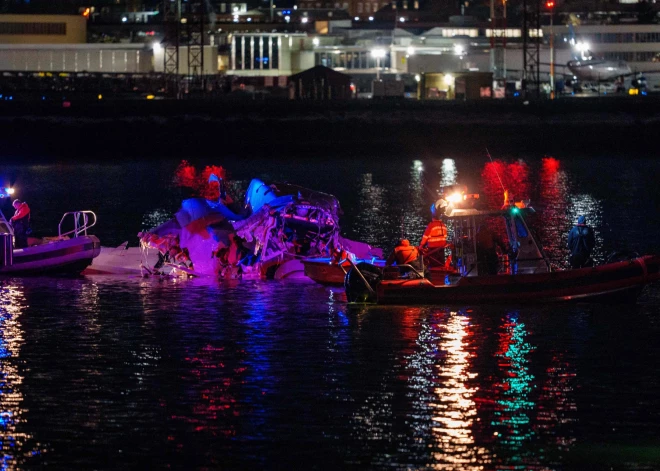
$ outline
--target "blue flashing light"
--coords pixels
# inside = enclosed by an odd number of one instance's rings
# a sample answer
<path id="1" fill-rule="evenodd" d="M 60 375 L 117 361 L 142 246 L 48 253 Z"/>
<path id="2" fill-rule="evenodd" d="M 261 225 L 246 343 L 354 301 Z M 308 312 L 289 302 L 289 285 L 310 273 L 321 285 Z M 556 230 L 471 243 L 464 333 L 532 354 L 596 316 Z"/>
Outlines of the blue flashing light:
<path id="1" fill-rule="evenodd" d="M 645 96 L 647 95 L 647 92 L 646 91 L 642 91 L 641 94 Z"/>
<path id="2" fill-rule="evenodd" d="M 42 100 L 45 100 L 47 98 L 44 96 L 42 96 Z"/>
<path id="3" fill-rule="evenodd" d="M 514 95 L 514 97 L 517 97 L 521 94 L 519 92 L 515 92 Z"/>
<path id="4" fill-rule="evenodd" d="M 9 96 L 9 99 L 10 101 L 13 100 L 13 96 Z"/>

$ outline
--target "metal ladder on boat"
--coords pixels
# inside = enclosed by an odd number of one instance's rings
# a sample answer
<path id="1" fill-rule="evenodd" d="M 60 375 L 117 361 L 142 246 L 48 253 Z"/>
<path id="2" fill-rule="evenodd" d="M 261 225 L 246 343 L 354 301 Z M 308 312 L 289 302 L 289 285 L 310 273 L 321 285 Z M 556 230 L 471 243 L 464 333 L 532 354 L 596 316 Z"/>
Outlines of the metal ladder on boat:
<path id="1" fill-rule="evenodd" d="M 65 212 L 58 226 L 58 234 L 60 238 L 66 236 L 73 234 L 74 238 L 82 235 L 87 236 L 87 230 L 95 225 L 97 221 L 96 215 L 93 211 L 85 210 L 83 211 Z M 68 232 L 62 233 L 62 225 L 66 220 L 72 218 L 73 220 L 74 229 Z"/>

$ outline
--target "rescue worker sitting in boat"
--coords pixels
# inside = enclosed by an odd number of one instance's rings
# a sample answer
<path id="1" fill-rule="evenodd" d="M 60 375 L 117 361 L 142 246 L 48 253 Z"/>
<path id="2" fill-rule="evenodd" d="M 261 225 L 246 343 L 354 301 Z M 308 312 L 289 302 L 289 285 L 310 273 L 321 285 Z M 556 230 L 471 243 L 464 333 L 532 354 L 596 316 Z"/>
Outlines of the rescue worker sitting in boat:
<path id="1" fill-rule="evenodd" d="M 419 251 L 416 247 L 411 245 L 408 239 L 402 239 L 393 250 L 386 261 L 386 267 L 390 267 L 394 262 L 398 266 L 405 265 L 409 265 L 420 272 L 421 268 L 421 263 Z"/>
<path id="2" fill-rule="evenodd" d="M 339 265 L 343 261 L 343 266 L 350 266 L 350 262 L 348 260 L 350 254 L 342 245 L 338 243 L 338 244 L 334 245 L 331 254 L 331 263 L 334 265 Z"/>

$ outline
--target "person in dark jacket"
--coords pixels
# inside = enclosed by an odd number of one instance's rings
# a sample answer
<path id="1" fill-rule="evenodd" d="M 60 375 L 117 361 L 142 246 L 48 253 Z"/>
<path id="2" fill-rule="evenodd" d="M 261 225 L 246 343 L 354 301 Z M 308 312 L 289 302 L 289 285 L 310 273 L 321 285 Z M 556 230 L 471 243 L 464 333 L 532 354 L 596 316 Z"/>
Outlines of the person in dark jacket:
<path id="1" fill-rule="evenodd" d="M 478 263 L 481 267 L 485 267 L 486 274 L 491 275 L 497 275 L 498 271 L 498 265 L 499 259 L 497 251 L 498 245 L 504 254 L 507 250 L 506 245 L 498 235 L 485 225 L 479 227 L 476 237 L 476 241 L 477 257 Z M 480 267 L 479 275 L 483 274 Z"/>
<path id="2" fill-rule="evenodd" d="M 579 216 L 577 223 L 571 230 L 568 237 L 568 246 L 571 253 L 569 261 L 570 261 L 571 268 L 575 269 L 593 265 L 591 258 L 591 253 L 595 245 L 595 237 L 593 229 L 587 225 L 585 216 Z"/>
<path id="3" fill-rule="evenodd" d="M 411 245 L 408 239 L 402 239 L 394 249 L 386 261 L 386 266 L 391 266 L 395 261 L 397 265 L 403 265 L 407 264 L 420 271 L 421 267 L 419 256 L 419 252 L 417 247 Z"/>
<path id="4" fill-rule="evenodd" d="M 16 248 L 26 248 L 28 245 L 27 239 L 29 231 L 30 209 L 27 203 L 18 200 L 14 200 L 12 204 L 15 210 L 15 215 L 11 217 L 10 222 L 12 225 L 14 233 L 15 245 Z"/>

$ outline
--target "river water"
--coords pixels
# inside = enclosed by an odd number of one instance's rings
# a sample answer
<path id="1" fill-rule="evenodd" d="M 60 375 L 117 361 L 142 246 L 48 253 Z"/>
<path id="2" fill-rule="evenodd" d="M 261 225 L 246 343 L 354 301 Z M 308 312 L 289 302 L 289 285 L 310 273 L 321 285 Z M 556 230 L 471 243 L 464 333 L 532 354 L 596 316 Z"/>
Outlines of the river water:
<path id="1" fill-rule="evenodd" d="M 635 305 L 348 307 L 342 290 L 306 282 L 232 282 L 96 276 L 75 278 L 0 279 L 0 437 L 3 469 L 27 469 L 46 466 L 58 469 L 421 469 L 458 470 L 525 469 L 660 469 L 660 286 L 648 287 Z M 428 210 L 441 185 L 463 182 L 492 208 L 502 204 L 502 185 L 517 199 L 529 199 L 538 212 L 531 222 L 556 267 L 566 266 L 566 235 L 577 215 L 584 214 L 598 236 L 594 258 L 601 263 L 612 251 L 660 252 L 659 190 L 660 162 L 649 157 L 501 155 L 493 162 L 481 156 L 421 156 L 333 158 L 321 157 L 270 160 L 265 157 L 196 158 L 194 166 L 224 165 L 237 197 L 252 177 L 296 183 L 337 195 L 343 208 L 343 234 L 389 250 L 402 235 L 417 242 L 430 216 Z M 0 183 L 11 184 L 32 209 L 34 233 L 52 235 L 64 211 L 91 208 L 100 218 L 94 231 L 107 246 L 137 242 L 136 233 L 170 218 L 188 192 L 173 182 L 180 161 L 145 162 L 138 159 L 106 164 L 0 165 Z"/>

